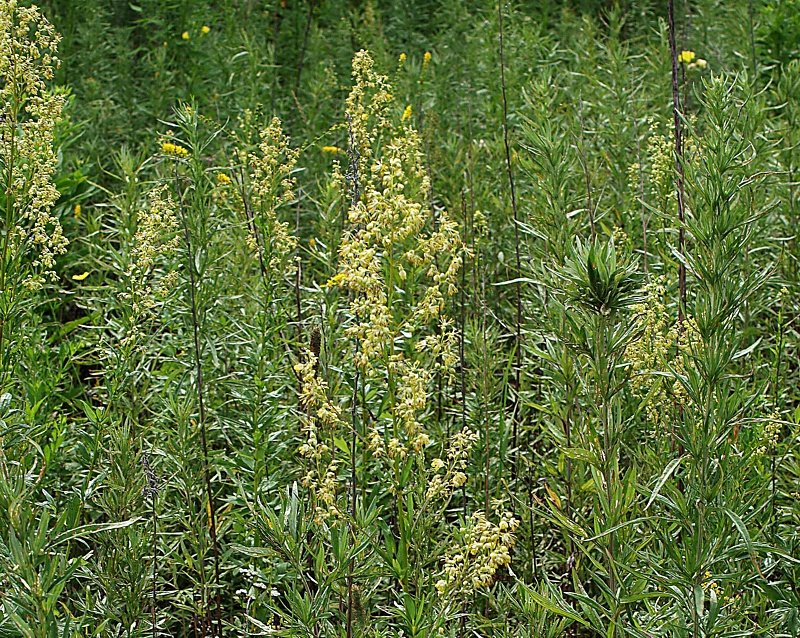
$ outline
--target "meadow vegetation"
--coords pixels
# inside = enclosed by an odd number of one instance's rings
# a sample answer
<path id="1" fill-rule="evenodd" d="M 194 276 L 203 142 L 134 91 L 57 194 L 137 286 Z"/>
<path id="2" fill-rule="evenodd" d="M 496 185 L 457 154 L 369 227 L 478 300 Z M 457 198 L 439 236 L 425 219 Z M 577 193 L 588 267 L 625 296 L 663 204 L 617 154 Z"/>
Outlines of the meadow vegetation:
<path id="1" fill-rule="evenodd" d="M 798 364 L 800 97 L 800 2 L 793 0 L 544 1 L 374 0 L 45 0 L 0 2 L 0 638 L 274 636 L 301 637 L 674 637 L 797 636 L 800 629 L 800 371 Z"/>

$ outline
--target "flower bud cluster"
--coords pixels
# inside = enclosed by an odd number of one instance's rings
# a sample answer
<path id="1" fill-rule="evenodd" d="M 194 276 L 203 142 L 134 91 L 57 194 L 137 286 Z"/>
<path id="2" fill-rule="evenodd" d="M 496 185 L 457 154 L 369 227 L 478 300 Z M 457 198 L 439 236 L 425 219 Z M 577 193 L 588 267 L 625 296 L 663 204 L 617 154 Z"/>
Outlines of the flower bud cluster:
<path id="1" fill-rule="evenodd" d="M 293 176 L 299 155 L 299 150 L 291 147 L 289 137 L 283 133 L 280 119 L 274 117 L 266 127 L 259 131 L 258 152 L 240 153 L 241 159 L 249 168 L 249 179 L 254 227 L 251 226 L 250 247 L 259 252 L 272 272 L 282 272 L 285 268 L 287 258 L 294 253 L 296 246 L 296 238 L 290 233 L 288 223 L 280 220 L 278 213 L 279 208 L 294 201 L 296 181 Z"/>
<path id="2" fill-rule="evenodd" d="M 55 279 L 55 257 L 66 252 L 68 240 L 64 237 L 59 219 L 51 211 L 60 196 L 52 180 L 58 164 L 58 157 L 53 145 L 56 125 L 60 118 L 65 102 L 64 94 L 48 89 L 47 83 L 52 80 L 60 62 L 55 56 L 60 38 L 52 26 L 39 12 L 37 8 L 20 6 L 15 0 L 2 0 L 0 4 L 0 132 L 0 177 L 4 186 L 4 203 L 11 208 L 4 215 L 10 221 L 8 242 L 12 255 L 26 256 L 25 262 L 31 269 L 25 271 L 22 284 L 29 289 L 39 289 L 48 278 Z"/>
<path id="3" fill-rule="evenodd" d="M 671 317 L 665 302 L 665 280 L 661 278 L 647 283 L 645 298 L 642 303 L 633 306 L 639 336 L 626 347 L 626 356 L 630 364 L 632 373 L 630 387 L 634 394 L 645 401 L 644 409 L 649 423 L 655 428 L 664 422 L 669 412 L 666 408 L 675 403 L 686 400 L 686 389 L 677 379 L 668 384 L 663 377 L 652 373 L 674 371 L 677 375 L 685 371 L 683 354 L 688 353 L 699 344 L 700 338 L 695 322 L 688 317 L 680 327 Z"/>
<path id="4" fill-rule="evenodd" d="M 328 385 L 318 373 L 318 358 L 311 350 L 307 349 L 303 353 L 302 359 L 295 365 L 295 370 L 300 380 L 300 403 L 303 410 L 301 430 L 305 440 L 300 446 L 298 452 L 308 463 L 307 471 L 302 480 L 303 487 L 309 489 L 315 502 L 315 521 L 319 523 L 331 517 L 341 516 L 336 501 L 338 480 L 337 475 L 338 463 L 334 456 L 335 446 L 328 445 L 324 439 L 330 440 L 326 435 L 343 425 L 340 408 L 328 399 Z"/>
<path id="5" fill-rule="evenodd" d="M 762 429 L 759 444 L 756 450 L 756 454 L 763 456 L 774 452 L 777 448 L 780 442 L 780 438 L 782 427 L 780 421 L 780 414 L 776 411 L 770 415 L 769 419 Z"/>
<path id="6" fill-rule="evenodd" d="M 432 460 L 430 466 L 434 474 L 429 481 L 426 497 L 430 500 L 438 498 L 448 498 L 453 490 L 461 487 L 466 484 L 467 477 L 465 473 L 473 446 L 478 439 L 478 435 L 467 428 L 456 433 L 451 439 L 446 453 L 446 461 L 437 457 Z"/>
<path id="7" fill-rule="evenodd" d="M 354 85 L 346 102 L 350 165 L 346 178 L 340 171 L 341 191 L 352 200 L 347 215 L 349 224 L 339 248 L 338 272 L 327 283 L 351 292 L 349 312 L 351 321 L 345 333 L 359 344 L 354 363 L 364 375 L 389 388 L 389 405 L 385 413 L 392 420 L 392 438 L 383 439 L 390 428 L 380 425 L 370 434 L 370 448 L 377 455 L 400 460 L 412 453 L 421 453 L 430 441 L 420 421 L 428 405 L 429 388 L 436 372 L 450 371 L 455 364 L 456 334 L 444 314 L 447 298 L 453 295 L 462 261 L 462 245 L 457 225 L 444 210 L 433 213 L 429 205 L 430 184 L 420 137 L 396 105 L 388 78 L 376 72 L 371 57 L 362 50 L 353 59 Z"/>
<path id="8" fill-rule="evenodd" d="M 122 293 L 121 298 L 130 304 L 130 326 L 124 340 L 125 344 L 132 342 L 139 333 L 142 323 L 155 317 L 157 304 L 177 285 L 177 271 L 171 269 L 157 278 L 156 274 L 158 262 L 178 250 L 179 238 L 177 233 L 178 225 L 176 206 L 165 183 L 154 188 L 149 192 L 147 205 L 138 216 L 136 233 L 134 237 L 131 262 L 126 273 L 128 284 L 126 292 Z"/>
<path id="9" fill-rule="evenodd" d="M 520 523 L 508 512 L 501 513 L 499 522 L 495 524 L 488 520 L 482 512 L 474 513 L 463 532 L 461 540 L 448 552 L 441 577 L 434 585 L 440 595 L 467 595 L 475 591 L 490 587 L 494 581 L 497 571 L 511 563 L 511 551 L 515 544 L 515 533 Z"/>

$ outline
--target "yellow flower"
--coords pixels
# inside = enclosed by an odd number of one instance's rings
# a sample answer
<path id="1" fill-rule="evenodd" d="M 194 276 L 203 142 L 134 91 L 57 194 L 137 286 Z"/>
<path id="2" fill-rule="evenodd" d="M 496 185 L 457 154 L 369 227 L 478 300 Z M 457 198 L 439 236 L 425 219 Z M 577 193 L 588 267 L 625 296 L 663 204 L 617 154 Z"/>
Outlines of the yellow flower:
<path id="1" fill-rule="evenodd" d="M 688 64 L 692 62 L 696 56 L 695 52 L 690 50 L 683 50 L 678 57 L 678 61 L 682 63 Z"/>
<path id="2" fill-rule="evenodd" d="M 424 65 L 426 65 L 431 61 L 432 55 L 430 51 L 426 51 L 423 57 L 423 61 Z"/>
<path id="3" fill-rule="evenodd" d="M 217 173 L 217 177 L 216 178 L 219 184 L 223 185 L 227 185 L 231 183 L 231 181 L 232 181 L 230 177 L 224 173 L 219 172 L 221 173 Z"/>
<path id="4" fill-rule="evenodd" d="M 206 34 L 210 33 L 211 29 L 209 26 L 205 25 L 204 24 L 201 28 L 201 30 L 202 34 Z"/>
<path id="5" fill-rule="evenodd" d="M 181 36 L 182 39 L 185 40 L 189 40 L 190 36 L 188 31 L 184 31 Z"/>
<path id="6" fill-rule="evenodd" d="M 406 61 L 407 57 L 405 52 L 402 52 L 399 57 L 399 63 L 402 64 Z"/>
<path id="7" fill-rule="evenodd" d="M 401 120 L 404 122 L 410 119 L 412 115 L 412 107 L 413 106 L 409 105 L 404 109 Z"/>
<path id="8" fill-rule="evenodd" d="M 80 204 L 76 204 L 74 207 L 74 216 L 77 220 L 81 217 L 82 209 Z"/>
<path id="9" fill-rule="evenodd" d="M 189 151 L 185 148 L 176 144 L 168 142 L 164 142 L 161 146 L 162 151 L 167 155 L 171 155 L 177 157 L 184 158 L 189 155 Z"/>
<path id="10" fill-rule="evenodd" d="M 81 274 L 77 274 L 72 276 L 73 281 L 79 281 L 79 282 L 84 280 L 88 277 L 90 273 L 86 271 Z"/>
<path id="11" fill-rule="evenodd" d="M 340 286 L 345 282 L 346 278 L 346 273 L 340 272 L 335 275 L 329 279 L 329 281 L 324 284 L 323 287 L 327 287 Z"/>
<path id="12" fill-rule="evenodd" d="M 322 148 L 322 152 L 327 153 L 334 154 L 342 152 L 342 151 L 339 147 L 335 146 L 323 146 Z"/>

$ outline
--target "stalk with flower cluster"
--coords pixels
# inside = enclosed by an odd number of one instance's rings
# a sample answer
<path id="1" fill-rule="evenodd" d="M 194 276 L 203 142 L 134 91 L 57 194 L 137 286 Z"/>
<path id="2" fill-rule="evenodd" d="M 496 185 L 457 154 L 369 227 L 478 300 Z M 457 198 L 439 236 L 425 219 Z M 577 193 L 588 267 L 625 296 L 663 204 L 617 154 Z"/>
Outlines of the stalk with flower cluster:
<path id="1" fill-rule="evenodd" d="M 349 174 L 359 176 L 360 193 L 352 198 L 348 216 L 350 226 L 339 249 L 339 271 L 329 282 L 350 292 L 349 322 L 345 333 L 358 343 L 354 372 L 372 389 L 366 404 L 361 405 L 368 425 L 365 435 L 375 469 L 386 468 L 391 478 L 397 556 L 416 557 L 409 563 L 401 563 L 397 575 L 401 588 L 407 589 L 420 579 L 425 542 L 422 509 L 441 503 L 466 482 L 463 459 L 470 446 L 448 454 L 448 463 L 438 458 L 431 463 L 429 487 L 415 481 L 426 474 L 425 451 L 432 441 L 422 421 L 429 407 L 428 395 L 437 371 L 449 376 L 456 362 L 456 332 L 444 313 L 447 300 L 454 294 L 461 261 L 461 245 L 457 228 L 445 211 L 439 212 L 434 229 L 428 229 L 425 211 L 429 187 L 419 137 L 406 119 L 396 125 L 393 97 L 387 79 L 375 72 L 371 58 L 363 51 L 355 56 L 353 65 L 354 87 L 347 101 L 347 114 L 350 125 L 352 162 Z M 474 440 L 473 434 L 462 432 L 465 441 Z M 366 400 L 360 391 L 355 399 Z"/>
<path id="2" fill-rule="evenodd" d="M 68 242 L 62 231 L 61 223 L 51 210 L 60 196 L 52 180 L 58 161 L 54 144 L 55 128 L 65 103 L 65 97 L 47 87 L 60 63 L 56 55 L 60 38 L 53 27 L 35 7 L 19 6 L 16 0 L 3 0 L 0 4 L 0 161 L 0 180 L 3 190 L 0 200 L 2 208 L 0 235 L 0 389 L 4 389 L 13 365 L 13 353 L 19 327 L 34 298 L 33 293 L 56 279 L 56 258 L 65 252 Z"/>

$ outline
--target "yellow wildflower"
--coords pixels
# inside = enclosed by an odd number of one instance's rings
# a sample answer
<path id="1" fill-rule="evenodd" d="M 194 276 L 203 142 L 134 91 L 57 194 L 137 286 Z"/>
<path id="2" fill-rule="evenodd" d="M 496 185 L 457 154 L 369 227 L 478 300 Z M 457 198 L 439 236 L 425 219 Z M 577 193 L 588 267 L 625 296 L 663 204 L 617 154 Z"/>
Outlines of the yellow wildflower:
<path id="1" fill-rule="evenodd" d="M 81 217 L 82 209 L 80 204 L 76 204 L 74 207 L 74 216 L 77 220 Z"/>
<path id="2" fill-rule="evenodd" d="M 405 122 L 411 118 L 412 114 L 412 107 L 411 105 L 407 105 L 403 113 L 401 118 L 402 122 Z"/>
<path id="3" fill-rule="evenodd" d="M 189 155 L 189 151 L 185 148 L 179 145 L 168 142 L 164 142 L 161 146 L 162 150 L 165 154 L 170 155 L 177 157 L 184 158 Z"/>
<path id="4" fill-rule="evenodd" d="M 695 52 L 690 50 L 683 50 L 678 57 L 678 61 L 682 63 L 688 64 L 692 62 L 696 56 Z"/>
<path id="5" fill-rule="evenodd" d="M 188 31 L 184 31 L 181 36 L 182 39 L 185 40 L 189 40 L 190 38 L 189 32 Z"/>
<path id="6" fill-rule="evenodd" d="M 222 185 L 226 185 L 231 184 L 231 179 L 227 174 L 223 173 L 219 172 L 221 173 L 217 173 L 217 177 L 216 178 L 218 183 Z"/>
<path id="7" fill-rule="evenodd" d="M 424 65 L 426 65 L 431 61 L 432 55 L 430 51 L 426 51 L 423 57 L 423 61 Z"/>
<path id="8" fill-rule="evenodd" d="M 406 62 L 407 57 L 405 52 L 402 52 L 399 57 L 399 63 L 402 64 Z"/>
<path id="9" fill-rule="evenodd" d="M 72 279 L 79 282 L 84 280 L 88 277 L 90 273 L 86 270 L 84 273 L 78 274 L 72 276 Z"/>
<path id="10" fill-rule="evenodd" d="M 347 273 L 341 272 L 335 275 L 328 280 L 323 286 L 324 287 L 340 286 L 346 281 Z"/>
<path id="11" fill-rule="evenodd" d="M 202 34 L 206 34 L 210 33 L 211 30 L 209 26 L 205 25 L 204 24 L 201 28 L 201 30 Z"/>
<path id="12" fill-rule="evenodd" d="M 340 148 L 336 146 L 323 146 L 322 148 L 322 152 L 327 153 L 334 154 L 342 152 Z"/>

